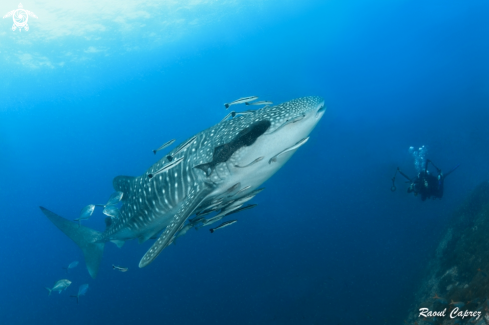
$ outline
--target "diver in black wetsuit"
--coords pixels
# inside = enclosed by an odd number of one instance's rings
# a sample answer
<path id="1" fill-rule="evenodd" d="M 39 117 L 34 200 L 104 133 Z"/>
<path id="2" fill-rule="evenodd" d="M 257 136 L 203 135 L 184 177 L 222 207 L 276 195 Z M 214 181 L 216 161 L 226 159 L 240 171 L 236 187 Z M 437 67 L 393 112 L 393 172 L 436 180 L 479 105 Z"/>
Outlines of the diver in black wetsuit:
<path id="1" fill-rule="evenodd" d="M 398 172 L 407 179 L 411 183 L 407 191 L 409 193 L 413 193 L 416 197 L 419 193 L 423 202 L 428 198 L 437 198 L 441 199 L 443 197 L 444 183 L 444 179 L 459 166 L 457 166 L 445 174 L 430 160 L 426 160 L 425 168 L 418 174 L 414 180 L 411 179 L 406 175 L 398 168 L 396 174 Z M 436 176 L 430 173 L 428 169 L 429 162 L 430 162 L 439 174 Z M 391 191 L 397 190 L 394 184 L 395 178 L 395 174 L 393 178 L 393 185 Z"/>

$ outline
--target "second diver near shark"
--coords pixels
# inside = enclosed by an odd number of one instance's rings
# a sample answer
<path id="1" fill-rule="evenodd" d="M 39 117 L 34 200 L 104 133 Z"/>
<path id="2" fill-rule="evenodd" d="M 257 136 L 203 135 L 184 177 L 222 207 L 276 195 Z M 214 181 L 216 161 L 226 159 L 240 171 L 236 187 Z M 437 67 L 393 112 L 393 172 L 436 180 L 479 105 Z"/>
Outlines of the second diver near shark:
<path id="1" fill-rule="evenodd" d="M 401 171 L 399 167 L 398 167 L 394 176 L 392 179 L 393 184 L 391 188 L 391 192 L 396 190 L 395 182 L 395 178 L 398 172 L 405 178 L 406 178 L 409 184 L 410 184 L 407 190 L 408 193 L 413 193 L 416 197 L 418 194 L 421 196 L 421 200 L 424 201 L 428 198 L 436 199 L 437 198 L 442 199 L 444 192 L 444 182 L 446 177 L 459 167 L 459 164 L 454 168 L 448 172 L 444 174 L 431 160 L 427 159 L 423 168 L 415 178 L 411 178 Z M 437 172 L 436 176 L 430 172 L 428 168 L 430 163 L 435 168 Z"/>
<path id="2" fill-rule="evenodd" d="M 297 144 L 306 139 L 325 113 L 324 100 L 319 97 L 303 97 L 271 107 L 262 108 L 217 124 L 193 136 L 171 151 L 138 177 L 118 176 L 113 180 L 114 190 L 122 193 L 122 206 L 117 213 L 113 213 L 114 217 L 107 217 L 105 231 L 101 232 L 77 224 L 41 207 L 44 214 L 82 249 L 88 270 L 92 278 L 97 275 L 105 243 L 110 241 L 120 247 L 128 240 L 137 239 L 141 243 L 151 239 L 157 239 L 142 258 L 138 267 L 144 267 L 151 263 L 165 248 L 171 244 L 182 229 L 190 222 L 203 222 L 204 218 L 187 222 L 191 215 L 206 212 L 216 212 L 224 216 L 233 212 L 242 211 L 241 206 L 260 192 L 259 186 L 279 170 L 298 149 Z M 270 159 L 282 152 L 273 163 L 269 163 Z"/>

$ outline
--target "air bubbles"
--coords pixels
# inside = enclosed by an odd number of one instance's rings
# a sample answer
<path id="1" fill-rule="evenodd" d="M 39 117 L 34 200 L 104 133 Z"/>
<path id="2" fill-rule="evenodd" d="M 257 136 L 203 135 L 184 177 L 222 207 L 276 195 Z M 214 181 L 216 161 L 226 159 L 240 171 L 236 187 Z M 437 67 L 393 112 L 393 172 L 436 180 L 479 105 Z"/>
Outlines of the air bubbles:
<path id="1" fill-rule="evenodd" d="M 420 147 L 416 151 L 412 145 L 409 149 L 409 153 L 413 156 L 416 170 L 418 173 L 424 170 L 426 161 L 427 148 L 424 145 Z"/>

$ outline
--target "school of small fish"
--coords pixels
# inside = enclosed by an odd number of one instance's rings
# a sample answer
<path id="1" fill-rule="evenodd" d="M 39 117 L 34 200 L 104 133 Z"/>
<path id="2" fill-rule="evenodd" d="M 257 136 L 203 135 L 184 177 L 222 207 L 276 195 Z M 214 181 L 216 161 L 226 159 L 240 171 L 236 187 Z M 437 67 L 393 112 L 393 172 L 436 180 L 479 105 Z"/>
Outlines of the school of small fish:
<path id="1" fill-rule="evenodd" d="M 49 297 L 53 291 L 58 291 L 59 295 L 64 291 L 66 291 L 68 287 L 72 284 L 72 281 L 65 279 L 60 280 L 56 281 L 52 288 L 45 287 L 48 292 Z M 70 298 L 76 298 L 78 305 L 80 296 L 85 295 L 89 287 L 89 284 L 81 284 L 78 289 L 78 293 L 75 295 L 70 295 Z M 73 261 L 67 267 L 63 267 L 69 274 L 69 270 L 75 268 L 80 263 L 77 261 Z M 121 272 L 125 272 L 128 271 L 128 268 L 112 265 L 113 269 L 117 270 Z"/>

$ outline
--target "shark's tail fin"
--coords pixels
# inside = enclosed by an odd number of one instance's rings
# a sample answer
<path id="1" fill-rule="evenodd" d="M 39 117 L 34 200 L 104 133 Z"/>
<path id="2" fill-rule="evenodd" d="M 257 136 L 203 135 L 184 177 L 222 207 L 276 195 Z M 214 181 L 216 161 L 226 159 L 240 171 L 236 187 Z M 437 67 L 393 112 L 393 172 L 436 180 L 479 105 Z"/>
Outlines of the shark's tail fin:
<path id="1" fill-rule="evenodd" d="M 40 207 L 42 211 L 48 218 L 48 219 L 71 239 L 82 249 L 87 267 L 90 274 L 94 279 L 97 275 L 100 263 L 103 255 L 104 243 L 98 241 L 101 237 L 101 233 L 87 227 L 76 224 L 71 221 L 59 216 L 52 212 L 42 207 Z"/>
<path id="2" fill-rule="evenodd" d="M 52 290 L 50 288 L 46 287 L 45 287 L 48 291 L 49 292 L 48 296 L 50 296 L 52 292 Z"/>

